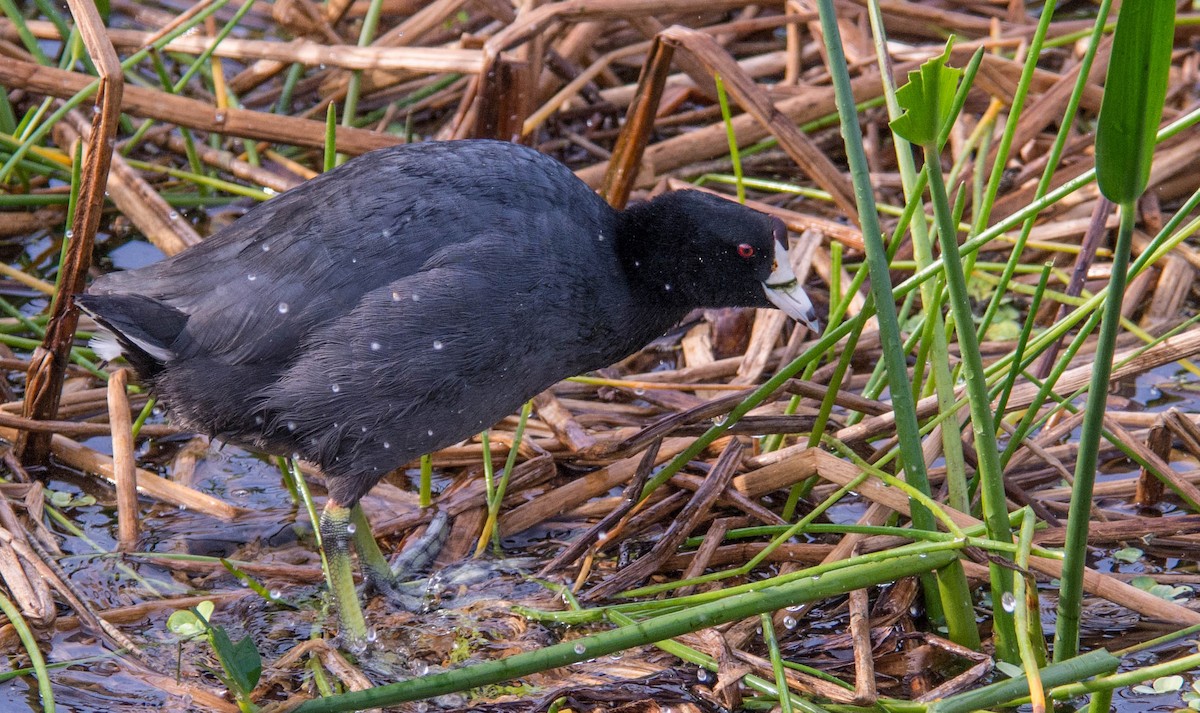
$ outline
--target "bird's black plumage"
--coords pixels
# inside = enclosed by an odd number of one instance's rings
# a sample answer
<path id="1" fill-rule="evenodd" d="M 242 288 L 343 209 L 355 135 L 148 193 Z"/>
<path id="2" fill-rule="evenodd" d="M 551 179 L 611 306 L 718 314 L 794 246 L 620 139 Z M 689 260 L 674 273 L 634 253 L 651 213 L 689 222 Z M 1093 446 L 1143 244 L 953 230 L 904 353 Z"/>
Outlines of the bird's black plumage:
<path id="1" fill-rule="evenodd" d="M 296 454 L 321 466 L 337 502 L 350 506 L 388 471 L 486 428 L 556 381 L 617 361 L 657 337 L 695 306 L 769 306 L 760 283 L 771 273 L 776 220 L 725 200 L 696 192 L 673 193 L 618 213 L 559 163 L 531 149 L 497 141 L 464 141 L 401 146 L 364 155 L 256 208 L 199 246 L 148 267 L 103 276 L 78 303 L 119 336 L 127 356 L 178 419 L 221 438 L 279 454 Z M 753 257 L 738 255 L 738 245 L 753 246 Z"/>
<path id="2" fill-rule="evenodd" d="M 532 149 L 491 140 L 404 145 L 363 155 L 256 208 L 203 243 L 155 265 L 101 277 L 76 302 L 110 332 L 129 361 L 179 421 L 225 440 L 317 463 L 326 477 L 330 496 L 320 522 L 328 576 L 347 640 L 363 646 L 368 632 L 356 595 L 349 553 L 353 542 L 369 582 L 400 599 L 405 594 L 372 537 L 358 501 L 383 475 L 421 455 L 469 437 L 517 409 L 523 402 L 563 378 L 610 364 L 656 338 L 695 307 L 777 305 L 815 326 L 811 305 L 787 265 L 786 231 L 780 221 L 720 198 L 692 191 L 670 193 L 618 213 L 562 165 Z"/>

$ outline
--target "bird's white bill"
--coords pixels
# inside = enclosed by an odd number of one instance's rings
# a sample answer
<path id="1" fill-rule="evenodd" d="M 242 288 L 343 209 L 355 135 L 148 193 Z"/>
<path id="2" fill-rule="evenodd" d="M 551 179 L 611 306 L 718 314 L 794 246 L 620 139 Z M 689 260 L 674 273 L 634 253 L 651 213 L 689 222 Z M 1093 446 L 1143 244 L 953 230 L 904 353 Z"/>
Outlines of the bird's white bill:
<path id="1" fill-rule="evenodd" d="M 763 284 L 766 296 L 769 301 L 788 315 L 803 323 L 817 333 L 822 329 L 810 299 L 795 276 L 791 266 L 786 248 L 780 243 L 775 244 L 775 269 Z"/>

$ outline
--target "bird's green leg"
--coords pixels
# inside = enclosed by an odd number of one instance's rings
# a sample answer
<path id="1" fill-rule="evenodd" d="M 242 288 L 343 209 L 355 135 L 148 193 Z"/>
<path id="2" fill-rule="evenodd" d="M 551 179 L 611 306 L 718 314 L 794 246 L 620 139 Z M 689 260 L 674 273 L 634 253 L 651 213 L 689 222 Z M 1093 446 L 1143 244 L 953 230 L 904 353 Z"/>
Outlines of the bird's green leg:
<path id="1" fill-rule="evenodd" d="M 407 547 L 396 560 L 395 565 L 390 565 L 380 549 L 361 506 L 356 504 L 351 510 L 350 517 L 353 524 L 353 538 L 365 579 L 369 585 L 384 595 L 396 605 L 410 611 L 418 611 L 425 606 L 424 596 L 426 587 L 424 583 L 407 583 L 400 580 L 414 575 L 424 570 L 436 558 L 449 535 L 448 518 L 443 512 L 436 513 L 424 536 Z"/>
<path id="2" fill-rule="evenodd" d="M 350 648 L 365 647 L 367 640 L 367 627 L 355 586 L 350 555 L 351 536 L 361 528 L 357 525 L 351 527 L 353 510 L 329 500 L 320 517 L 319 527 L 322 543 L 322 557 L 328 584 L 339 617 L 341 637 Z"/>
<path id="3" fill-rule="evenodd" d="M 350 510 L 350 521 L 354 526 L 352 532 L 353 540 L 363 572 L 364 579 L 372 584 L 377 586 L 379 582 L 391 581 L 393 577 L 389 563 L 381 551 L 371 529 L 370 524 L 360 504 L 356 503 Z"/>

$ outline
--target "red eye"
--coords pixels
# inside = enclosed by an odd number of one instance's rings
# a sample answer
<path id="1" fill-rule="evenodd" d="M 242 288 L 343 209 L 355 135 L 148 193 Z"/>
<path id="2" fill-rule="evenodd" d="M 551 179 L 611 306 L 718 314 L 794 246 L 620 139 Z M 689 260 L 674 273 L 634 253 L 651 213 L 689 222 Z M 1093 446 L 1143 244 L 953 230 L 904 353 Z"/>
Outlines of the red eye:
<path id="1" fill-rule="evenodd" d="M 747 259 L 752 258 L 755 254 L 755 249 L 751 244 L 742 243 L 737 246 L 737 252 L 740 257 Z"/>

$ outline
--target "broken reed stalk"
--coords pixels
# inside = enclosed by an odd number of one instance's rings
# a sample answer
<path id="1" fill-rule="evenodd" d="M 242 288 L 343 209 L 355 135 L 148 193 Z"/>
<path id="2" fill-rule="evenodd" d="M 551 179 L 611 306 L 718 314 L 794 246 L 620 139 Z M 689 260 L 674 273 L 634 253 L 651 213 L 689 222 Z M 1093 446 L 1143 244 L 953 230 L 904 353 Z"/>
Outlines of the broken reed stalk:
<path id="1" fill-rule="evenodd" d="M 110 376 L 108 384 L 109 410 L 112 438 L 113 458 L 118 514 L 118 534 L 119 550 L 127 552 L 136 550 L 140 527 L 137 497 L 136 468 L 130 409 L 126 391 L 128 380 L 128 370 L 119 369 Z"/>
<path id="2" fill-rule="evenodd" d="M 99 226 L 113 147 L 117 131 L 124 85 L 122 69 L 115 51 L 104 33 L 104 24 L 94 3 L 83 0 L 67 0 L 90 57 L 100 75 L 89 139 L 85 153 L 70 243 L 60 273 L 56 293 L 42 346 L 34 352 L 28 373 L 23 415 L 34 419 L 51 419 L 55 417 L 78 320 L 78 313 L 73 304 L 73 297 L 84 290 L 87 270 L 90 265 L 95 235 Z M 42 432 L 23 435 L 16 445 L 16 450 L 25 462 L 45 463 L 50 453 L 50 435 Z"/>

